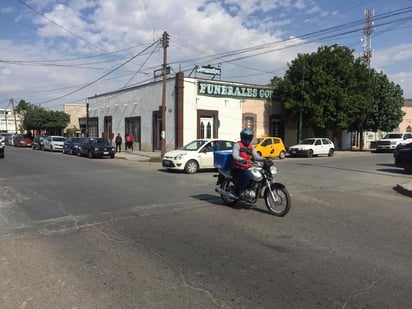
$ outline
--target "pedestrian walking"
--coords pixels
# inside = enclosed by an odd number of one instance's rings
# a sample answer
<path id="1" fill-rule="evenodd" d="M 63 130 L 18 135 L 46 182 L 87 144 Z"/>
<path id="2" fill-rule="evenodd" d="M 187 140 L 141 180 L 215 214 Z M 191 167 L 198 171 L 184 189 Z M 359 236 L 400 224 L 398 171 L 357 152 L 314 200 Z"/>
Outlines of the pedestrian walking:
<path id="1" fill-rule="evenodd" d="M 133 152 L 133 147 L 134 139 L 132 134 L 128 134 L 126 138 L 127 144 L 127 148 L 128 146 L 129 151 Z"/>
<path id="2" fill-rule="evenodd" d="M 116 152 L 121 152 L 122 138 L 119 132 L 118 135 L 117 135 L 115 140 L 116 148 Z"/>

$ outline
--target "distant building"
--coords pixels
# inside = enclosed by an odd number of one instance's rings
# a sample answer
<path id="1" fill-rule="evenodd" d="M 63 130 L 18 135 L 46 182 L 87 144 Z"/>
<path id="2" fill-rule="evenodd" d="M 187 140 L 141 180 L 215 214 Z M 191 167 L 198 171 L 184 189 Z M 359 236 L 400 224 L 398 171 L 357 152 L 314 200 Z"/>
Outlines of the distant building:
<path id="1" fill-rule="evenodd" d="M 405 99 L 405 104 L 403 108 L 402 106 L 402 110 L 406 113 L 405 114 L 402 121 L 399 126 L 399 132 L 412 132 L 412 99 Z"/>
<path id="2" fill-rule="evenodd" d="M 165 132 L 166 150 L 176 149 L 196 138 L 220 138 L 238 140 L 240 131 L 244 127 L 253 128 L 256 136 L 267 135 L 275 135 L 284 138 L 288 135 L 295 136 L 295 125 L 289 128 L 286 124 L 283 114 L 283 108 L 280 102 L 276 101 L 277 95 L 275 90 L 271 86 L 240 83 L 225 81 L 185 77 L 180 71 L 176 76 L 166 80 L 166 98 L 165 103 L 166 125 Z M 123 137 L 129 133 L 134 136 L 136 143 L 135 149 L 146 151 L 154 151 L 161 150 L 162 112 L 162 81 L 155 81 L 147 84 L 93 96 L 88 98 L 88 117 L 80 119 L 80 127 L 88 132 L 89 136 L 102 137 L 112 140 L 119 132 Z"/>
<path id="3" fill-rule="evenodd" d="M 19 129 L 21 125 L 21 117 L 11 109 L 0 109 L 0 132 L 3 133 L 19 133 Z"/>
<path id="4" fill-rule="evenodd" d="M 64 104 L 63 110 L 66 114 L 70 115 L 70 122 L 64 131 L 65 135 L 67 131 L 67 129 L 75 128 L 79 129 L 79 134 L 81 133 L 80 130 L 80 126 L 79 119 L 83 118 L 87 116 L 87 113 L 85 104 L 79 105 L 81 104 Z"/>

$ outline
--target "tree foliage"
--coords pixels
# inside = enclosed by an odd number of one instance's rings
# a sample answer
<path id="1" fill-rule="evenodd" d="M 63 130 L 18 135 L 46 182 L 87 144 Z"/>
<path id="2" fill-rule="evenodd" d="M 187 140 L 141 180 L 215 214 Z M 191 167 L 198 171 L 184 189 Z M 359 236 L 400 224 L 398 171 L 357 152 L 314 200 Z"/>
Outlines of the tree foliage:
<path id="1" fill-rule="evenodd" d="M 30 131 L 33 130 L 45 130 L 49 132 L 55 130 L 61 130 L 67 127 L 70 121 L 70 116 L 64 112 L 58 111 L 47 110 L 36 105 L 33 105 L 23 100 L 22 99 L 16 107 L 16 111 L 23 116 L 22 126 L 24 130 Z"/>
<path id="2" fill-rule="evenodd" d="M 361 62 L 360 58 L 355 58 L 350 48 L 333 45 L 320 47 L 316 52 L 309 54 L 300 54 L 289 64 L 283 80 L 273 79 L 272 83 L 276 82 L 279 86 L 279 91 L 283 101 L 288 118 L 298 120 L 301 114 L 303 121 L 302 127 L 311 127 L 315 134 L 325 135 L 328 130 L 344 130 L 361 131 L 365 129 L 384 130 L 396 128 L 402 119 L 401 107 L 403 103 L 402 92 L 399 86 L 390 83 L 385 75 L 376 73 Z"/>

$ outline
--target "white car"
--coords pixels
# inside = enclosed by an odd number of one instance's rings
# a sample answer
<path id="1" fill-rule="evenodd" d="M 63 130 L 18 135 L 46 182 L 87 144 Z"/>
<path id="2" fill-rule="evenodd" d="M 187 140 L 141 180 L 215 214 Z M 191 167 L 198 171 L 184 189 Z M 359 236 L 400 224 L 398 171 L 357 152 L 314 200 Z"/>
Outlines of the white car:
<path id="1" fill-rule="evenodd" d="M 47 150 L 52 152 L 54 151 L 58 151 L 63 152 L 65 138 L 61 136 L 48 136 L 43 139 L 43 150 Z"/>
<path id="2" fill-rule="evenodd" d="M 233 146 L 235 143 L 234 141 L 218 139 L 198 139 L 189 143 L 180 149 L 167 152 L 162 159 L 162 166 L 169 170 L 184 170 L 186 173 L 191 174 L 195 173 L 201 169 L 214 169 L 214 151 L 232 151 Z"/>
<path id="3" fill-rule="evenodd" d="M 328 155 L 329 157 L 333 156 L 335 148 L 334 143 L 330 139 L 326 138 L 306 138 L 299 144 L 289 147 L 288 152 L 290 156 L 305 156 L 309 158 L 313 156 L 322 155 Z"/>

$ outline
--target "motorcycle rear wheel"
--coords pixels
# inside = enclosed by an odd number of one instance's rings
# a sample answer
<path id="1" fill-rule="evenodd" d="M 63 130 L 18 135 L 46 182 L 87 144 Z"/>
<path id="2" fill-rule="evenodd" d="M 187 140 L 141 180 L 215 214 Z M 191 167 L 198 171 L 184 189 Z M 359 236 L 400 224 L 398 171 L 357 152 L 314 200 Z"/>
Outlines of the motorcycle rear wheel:
<path id="1" fill-rule="evenodd" d="M 271 187 L 265 190 L 264 198 L 266 206 L 270 213 L 276 216 L 281 217 L 285 216 L 289 211 L 291 207 L 291 199 L 289 194 L 287 190 L 283 185 L 275 184 L 271 184 Z M 272 196 L 271 191 L 273 193 L 274 199 Z"/>
<path id="2" fill-rule="evenodd" d="M 224 179 L 220 186 L 221 190 L 222 189 L 233 194 L 234 195 L 236 195 L 236 192 L 235 187 L 229 179 Z M 221 193 L 221 198 L 224 203 L 225 204 L 232 207 L 236 205 L 237 204 L 239 200 L 237 199 L 232 199 L 227 197 L 222 194 Z"/>

